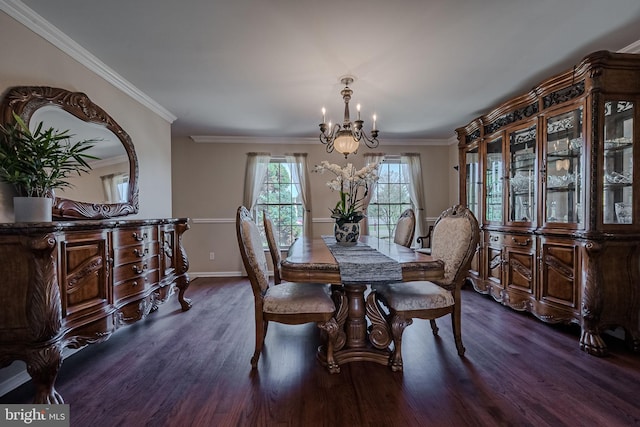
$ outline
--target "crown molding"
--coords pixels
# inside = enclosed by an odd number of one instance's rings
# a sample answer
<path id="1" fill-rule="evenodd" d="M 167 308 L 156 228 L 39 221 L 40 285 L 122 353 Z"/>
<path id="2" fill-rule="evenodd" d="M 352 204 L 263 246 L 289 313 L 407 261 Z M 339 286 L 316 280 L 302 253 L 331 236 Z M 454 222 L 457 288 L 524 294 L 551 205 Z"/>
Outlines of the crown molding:
<path id="1" fill-rule="evenodd" d="M 19 0 L 0 0 L 0 9 L 32 31 L 40 36 L 102 78 L 170 123 L 174 122 L 177 117 L 133 85 L 65 34 Z"/>
<path id="2" fill-rule="evenodd" d="M 237 144 L 282 144 L 313 145 L 320 143 L 317 137 L 270 137 L 248 136 L 231 136 L 209 135 L 193 135 L 188 138 L 197 143 Z M 393 146 L 435 146 L 450 145 L 458 142 L 454 136 L 453 139 L 401 139 L 393 138 L 381 140 L 381 144 L 387 143 Z"/>

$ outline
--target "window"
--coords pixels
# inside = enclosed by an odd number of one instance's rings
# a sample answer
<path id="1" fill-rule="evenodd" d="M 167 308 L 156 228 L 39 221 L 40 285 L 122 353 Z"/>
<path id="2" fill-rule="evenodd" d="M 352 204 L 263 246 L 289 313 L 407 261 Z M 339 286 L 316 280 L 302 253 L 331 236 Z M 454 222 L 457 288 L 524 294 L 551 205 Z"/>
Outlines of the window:
<path id="1" fill-rule="evenodd" d="M 379 179 L 374 188 L 373 194 L 368 209 L 368 218 L 369 234 L 384 239 L 393 239 L 396 224 L 402 212 L 407 209 L 412 207 L 410 192 L 410 184 L 408 181 L 410 175 L 407 170 L 408 165 L 402 162 L 400 157 L 387 156 L 383 162 L 379 165 Z"/>
<path id="2" fill-rule="evenodd" d="M 264 183 L 259 192 L 258 198 L 253 210 L 255 221 L 262 228 L 263 212 L 266 212 L 273 222 L 275 234 L 280 247 L 289 247 L 303 232 L 304 209 L 299 189 L 301 188 L 300 182 L 295 164 L 283 158 L 272 158 L 269 162 Z M 266 248 L 266 238 L 264 244 Z"/>
<path id="3" fill-rule="evenodd" d="M 105 200 L 108 203 L 117 203 L 126 202 L 128 195 L 129 177 L 128 173 L 118 173 L 102 176 L 101 178 L 103 185 Z"/>

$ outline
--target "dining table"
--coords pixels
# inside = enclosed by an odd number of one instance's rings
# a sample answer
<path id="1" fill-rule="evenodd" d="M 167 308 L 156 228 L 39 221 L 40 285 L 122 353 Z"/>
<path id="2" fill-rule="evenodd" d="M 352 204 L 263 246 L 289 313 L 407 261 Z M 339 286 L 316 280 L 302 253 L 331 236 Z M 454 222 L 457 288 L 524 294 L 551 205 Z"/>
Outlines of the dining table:
<path id="1" fill-rule="evenodd" d="M 281 264 L 281 276 L 284 281 L 315 283 L 321 285 L 331 284 L 332 294 L 336 307 L 336 319 L 339 329 L 334 349 L 334 359 L 339 364 L 357 361 L 368 361 L 388 365 L 390 360 L 392 337 L 388 314 L 376 299 L 370 289 L 371 285 L 422 280 L 437 280 L 444 276 L 444 264 L 430 255 L 399 245 L 388 239 L 382 239 L 367 235 L 361 235 L 355 246 L 344 246 L 337 244 L 332 236 L 309 238 L 299 237 L 290 247 L 286 257 Z M 318 349 L 317 359 L 326 366 L 326 349 L 322 346 Z"/>

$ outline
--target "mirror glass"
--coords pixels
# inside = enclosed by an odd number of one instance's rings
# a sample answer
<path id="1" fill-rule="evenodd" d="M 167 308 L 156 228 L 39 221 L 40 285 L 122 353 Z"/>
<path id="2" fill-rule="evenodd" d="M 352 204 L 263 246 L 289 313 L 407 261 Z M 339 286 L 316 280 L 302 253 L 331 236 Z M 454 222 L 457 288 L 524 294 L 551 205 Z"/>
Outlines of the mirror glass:
<path id="1" fill-rule="evenodd" d="M 88 153 L 100 159 L 90 161 L 91 171 L 85 174 L 69 177 L 70 188 L 56 189 L 52 216 L 57 219 L 102 219 L 138 213 L 138 164 L 133 144 L 129 136 L 106 112 L 96 105 L 83 93 L 48 87 L 29 86 L 11 88 L 4 97 L 0 109 L 1 117 L 4 123 L 14 123 L 13 111 L 22 118 L 33 132 L 42 121 L 44 129 L 53 128 L 59 131 L 68 131 L 72 143 L 82 140 L 95 140 L 94 145 Z"/>
<path id="2" fill-rule="evenodd" d="M 95 140 L 94 146 L 87 153 L 100 159 L 88 161 L 92 169 L 89 173 L 70 177 L 71 188 L 60 189 L 56 190 L 56 196 L 68 199 L 79 200 L 92 203 L 119 203 L 128 201 L 129 159 L 123 145 L 113 132 L 102 125 L 83 121 L 56 106 L 45 106 L 35 111 L 30 120 L 29 126 L 32 131 L 36 129 L 39 123 L 43 122 L 43 129 L 51 127 L 61 131 L 68 130 L 70 144 L 83 140 Z"/>

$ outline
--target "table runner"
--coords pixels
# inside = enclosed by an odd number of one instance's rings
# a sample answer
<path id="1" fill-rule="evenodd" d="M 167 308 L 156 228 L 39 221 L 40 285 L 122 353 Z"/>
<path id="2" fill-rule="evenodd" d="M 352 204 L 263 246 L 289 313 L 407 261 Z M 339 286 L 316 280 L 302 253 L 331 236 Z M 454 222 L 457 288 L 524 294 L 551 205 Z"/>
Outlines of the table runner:
<path id="1" fill-rule="evenodd" d="M 342 282 L 348 284 L 376 284 L 402 281 L 402 272 L 400 264 L 395 260 L 383 254 L 376 249 L 358 241 L 355 246 L 345 246 L 337 244 L 334 236 L 322 236 L 325 243 L 336 260 L 339 267 Z"/>

